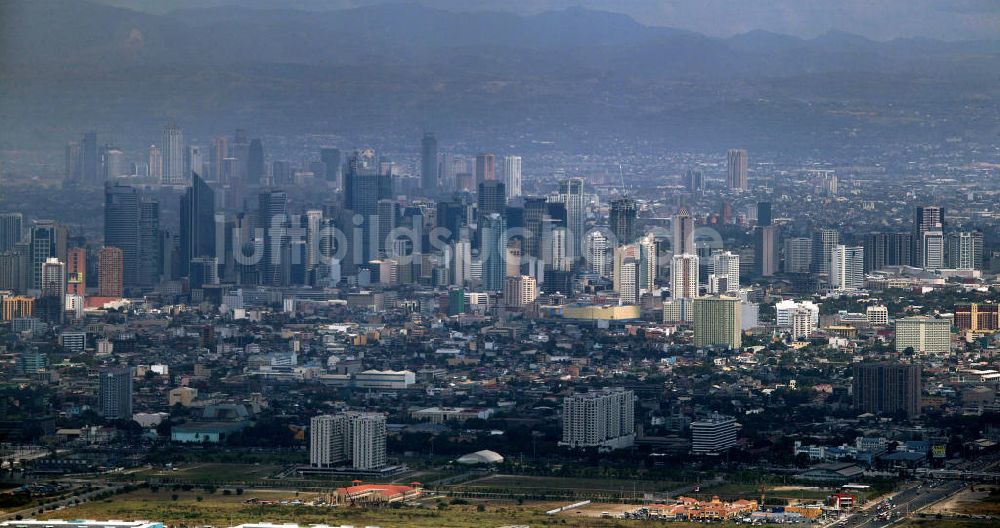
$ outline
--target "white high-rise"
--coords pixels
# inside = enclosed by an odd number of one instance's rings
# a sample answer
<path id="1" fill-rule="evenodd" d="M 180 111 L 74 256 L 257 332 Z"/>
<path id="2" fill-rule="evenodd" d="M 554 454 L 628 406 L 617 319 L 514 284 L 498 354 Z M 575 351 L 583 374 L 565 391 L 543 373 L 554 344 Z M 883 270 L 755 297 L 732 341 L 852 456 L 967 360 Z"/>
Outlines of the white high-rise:
<path id="1" fill-rule="evenodd" d="M 615 248 L 613 262 L 613 289 L 619 293 L 620 304 L 627 305 L 636 303 L 638 299 L 638 286 L 639 250 L 637 245 L 631 244 Z"/>
<path id="2" fill-rule="evenodd" d="M 561 271 L 569 271 L 571 267 L 571 260 L 569 256 L 568 248 L 570 244 L 570 234 L 568 229 L 562 227 L 554 229 L 550 232 L 548 253 L 550 260 L 551 269 Z"/>
<path id="3" fill-rule="evenodd" d="M 862 246 L 850 247 L 843 245 L 836 245 L 833 249 L 830 268 L 830 283 L 833 288 L 839 290 L 856 290 L 864 287 L 864 251 Z"/>
<path id="4" fill-rule="evenodd" d="M 150 145 L 148 152 L 148 175 L 149 179 L 160 183 L 163 179 L 163 157 L 161 149 L 155 145 Z"/>
<path id="5" fill-rule="evenodd" d="M 818 305 L 807 300 L 797 302 L 790 299 L 780 300 L 775 306 L 776 314 L 776 325 L 781 328 L 790 329 L 794 326 L 793 316 L 798 312 L 803 312 L 808 314 L 808 318 L 809 332 L 818 328 L 820 310 Z"/>
<path id="6" fill-rule="evenodd" d="M 937 230 L 927 231 L 922 234 L 922 258 L 921 267 L 928 269 L 941 269 L 945 267 L 945 240 L 944 235 L 939 226 Z"/>
<path id="7" fill-rule="evenodd" d="M 585 243 L 585 255 L 587 259 L 590 271 L 597 274 L 602 277 L 606 277 L 610 276 L 611 272 L 610 246 L 608 238 L 601 231 L 595 230 L 588 234 Z"/>
<path id="8" fill-rule="evenodd" d="M 638 243 L 640 256 L 639 268 L 639 289 L 647 291 L 654 290 L 658 267 L 657 245 L 654 238 L 647 236 L 640 239 Z"/>
<path id="9" fill-rule="evenodd" d="M 572 244 L 572 255 L 578 255 L 584 235 L 584 219 L 585 215 L 584 206 L 584 180 L 581 178 L 570 178 L 559 181 L 559 199 L 566 205 L 567 221 L 567 226 L 570 232 L 570 241 Z"/>
<path id="10" fill-rule="evenodd" d="M 563 404 L 563 437 L 559 445 L 574 448 L 596 447 L 602 451 L 631 447 L 635 440 L 634 421 L 635 396 L 633 391 L 620 388 L 605 388 L 599 391 L 576 394 L 565 398 Z"/>
<path id="11" fill-rule="evenodd" d="M 508 199 L 522 195 L 522 179 L 521 170 L 522 160 L 521 156 L 513 155 L 506 155 L 503 160 L 503 179 Z"/>
<path id="12" fill-rule="evenodd" d="M 187 181 L 184 171 L 185 148 L 182 131 L 174 124 L 169 124 L 164 128 L 161 142 L 163 171 L 162 172 L 161 183 L 165 185 L 184 185 Z"/>
<path id="13" fill-rule="evenodd" d="M 342 466 L 344 462 L 351 461 L 351 467 L 356 470 L 372 470 L 387 466 L 386 441 L 386 422 L 385 415 L 380 413 L 348 412 L 334 415 L 324 415 L 313 417 L 310 423 L 310 465 L 315 468 L 336 468 Z"/>
<path id="14" fill-rule="evenodd" d="M 697 255 L 689 254 L 673 255 L 671 270 L 671 294 L 674 299 L 683 298 L 696 298 L 699 294 L 699 259 Z"/>
<path id="15" fill-rule="evenodd" d="M 720 251 L 713 254 L 711 258 L 708 289 L 711 294 L 721 294 L 738 291 L 740 287 L 739 260 L 739 255 L 728 251 Z"/>
<path id="16" fill-rule="evenodd" d="M 471 243 L 467 240 L 456 240 L 451 247 L 452 256 L 451 267 L 451 284 L 455 286 L 462 287 L 471 279 L 472 273 L 472 266 Z"/>

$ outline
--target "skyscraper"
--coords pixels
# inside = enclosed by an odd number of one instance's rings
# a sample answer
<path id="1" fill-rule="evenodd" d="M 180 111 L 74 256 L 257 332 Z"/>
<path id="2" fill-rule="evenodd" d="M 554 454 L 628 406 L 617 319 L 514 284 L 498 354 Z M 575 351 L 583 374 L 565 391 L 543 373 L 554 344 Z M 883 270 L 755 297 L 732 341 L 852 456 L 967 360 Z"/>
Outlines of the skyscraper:
<path id="1" fill-rule="evenodd" d="M 828 281 L 830 280 L 830 265 L 833 255 L 833 248 L 839 244 L 839 232 L 833 229 L 824 228 L 817 230 L 814 234 L 814 240 L 812 246 L 814 260 L 813 271 Z"/>
<path id="2" fill-rule="evenodd" d="M 646 236 L 639 239 L 637 243 L 640 255 L 639 266 L 638 287 L 642 290 L 651 291 L 654 289 L 659 267 L 656 240 L 651 236 Z"/>
<path id="3" fill-rule="evenodd" d="M 635 433 L 634 415 L 636 402 L 634 392 L 623 388 L 605 388 L 601 390 L 575 394 L 563 399 L 563 431 L 562 440 L 559 445 L 574 448 L 597 448 L 602 451 L 625 448 L 634 445 Z"/>
<path id="4" fill-rule="evenodd" d="M 23 239 L 23 217 L 21 213 L 0 213 L 0 252 L 6 251 L 11 249 Z"/>
<path id="5" fill-rule="evenodd" d="M 41 265 L 41 271 L 40 296 L 35 307 L 36 314 L 45 321 L 56 324 L 60 324 L 64 321 L 66 288 L 66 265 L 57 258 L 51 257 Z"/>
<path id="6" fill-rule="evenodd" d="M 161 149 L 155 145 L 150 145 L 148 151 L 148 178 L 153 181 L 163 183 L 163 177 L 164 161 Z"/>
<path id="7" fill-rule="evenodd" d="M 966 270 L 973 270 L 982 269 L 983 255 L 983 233 L 977 231 L 973 232 L 954 232 L 948 234 L 947 254 L 948 268 Z"/>
<path id="8" fill-rule="evenodd" d="M 784 245 L 785 249 L 784 272 L 790 274 L 802 274 L 809 273 L 812 267 L 813 259 L 813 239 L 806 237 L 795 237 L 786 239 Z"/>
<path id="9" fill-rule="evenodd" d="M 699 258 L 693 254 L 677 254 L 672 257 L 671 268 L 671 295 L 673 299 L 686 298 L 695 298 L 699 296 Z"/>
<path id="10" fill-rule="evenodd" d="M 104 234 L 104 245 L 118 248 L 122 251 L 123 265 L 122 280 L 125 289 L 154 286 L 159 280 L 161 249 L 159 227 L 159 202 L 145 198 L 133 187 L 108 183 L 105 187 Z"/>
<path id="11" fill-rule="evenodd" d="M 132 420 L 132 371 L 130 367 L 104 369 L 99 374 L 99 408 L 103 416 L 108 419 Z"/>
<path id="12" fill-rule="evenodd" d="M 470 280 L 472 263 L 471 254 L 471 244 L 469 240 L 457 239 L 451 246 L 451 271 L 450 283 L 455 286 L 462 287 Z"/>
<path id="13" fill-rule="evenodd" d="M 82 172 L 82 181 L 88 184 L 95 184 L 99 182 L 99 174 L 98 170 L 99 162 L 97 138 L 97 133 L 93 131 L 88 131 L 83 136 L 80 147 L 80 164 Z"/>
<path id="14" fill-rule="evenodd" d="M 609 253 L 611 247 L 608 239 L 602 231 L 595 230 L 588 233 L 585 243 L 585 256 L 589 265 L 590 271 L 602 277 L 607 277 L 611 275 L 612 262 Z"/>
<path id="15" fill-rule="evenodd" d="M 348 412 L 335 415 L 325 415 L 313 417 L 310 423 L 310 466 L 317 468 L 334 468 L 345 462 L 350 461 L 353 470 L 377 470 L 387 465 L 386 444 L 386 419 L 384 414 L 373 413 Z"/>
<path id="16" fill-rule="evenodd" d="M 481 219 L 492 214 L 497 214 L 504 215 L 507 203 L 505 186 L 502 182 L 494 180 L 488 180 L 478 184 L 477 203 L 477 222 L 481 221 Z"/>
<path id="17" fill-rule="evenodd" d="M 325 173 L 324 177 L 327 182 L 334 185 L 338 188 L 342 186 L 341 175 L 342 155 L 340 149 L 333 147 L 322 147 L 320 151 L 320 156 L 321 160 L 325 165 Z M 273 183 L 279 184 L 277 181 Z"/>
<path id="18" fill-rule="evenodd" d="M 86 292 L 86 280 L 87 252 L 85 248 L 78 247 L 69 250 L 66 264 L 67 272 L 67 294 L 71 295 L 84 296 Z"/>
<path id="19" fill-rule="evenodd" d="M 482 264 L 482 277 L 483 289 L 487 291 L 500 291 L 503 287 L 503 283 L 506 273 L 506 252 L 505 235 L 506 227 L 504 218 L 496 212 L 482 218 L 479 228 L 481 238 L 480 257 Z"/>
<path id="20" fill-rule="evenodd" d="M 428 132 L 424 134 L 421 143 L 421 180 L 423 192 L 427 196 L 435 196 L 438 190 L 439 178 L 438 155 L 438 146 L 437 141 L 433 133 Z"/>
<path id="21" fill-rule="evenodd" d="M 727 185 L 729 189 L 739 191 L 746 191 L 749 189 L 747 176 L 748 166 L 748 155 L 746 150 L 740 149 L 732 149 L 728 151 L 727 160 Z"/>
<path id="22" fill-rule="evenodd" d="M 584 222 L 585 218 L 584 201 L 584 182 L 582 178 L 569 178 L 559 181 L 559 193 L 560 201 L 565 204 L 569 234 L 568 238 L 572 249 L 567 253 L 574 258 L 579 252 L 584 235 Z"/>
<path id="23" fill-rule="evenodd" d="M 164 128 L 160 147 L 162 152 L 162 172 L 161 183 L 165 185 L 181 185 L 185 184 L 187 180 L 187 176 L 184 172 L 184 166 L 185 146 L 182 132 L 175 124 L 171 123 Z"/>
<path id="24" fill-rule="evenodd" d="M 264 183 L 265 168 L 264 157 L 264 153 L 261 138 L 255 138 L 250 141 L 247 151 L 246 181 L 249 186 L 258 186 Z"/>
<path id="25" fill-rule="evenodd" d="M 739 298 L 734 297 L 720 296 L 716 297 L 699 297 L 693 300 L 694 324 L 694 344 L 699 347 L 716 346 L 724 346 L 728 348 L 739 348 L 741 344 L 741 311 Z"/>
<path id="26" fill-rule="evenodd" d="M 636 230 L 636 224 L 638 208 L 635 200 L 626 197 L 613 200 L 610 205 L 609 218 L 609 225 L 611 232 L 615 235 L 616 245 L 629 244 L 635 241 L 637 235 Z"/>
<path id="27" fill-rule="evenodd" d="M 491 153 L 481 153 L 476 156 L 475 167 L 476 185 L 483 183 L 485 181 L 494 180 L 496 179 L 495 170 L 495 154 Z"/>
<path id="28" fill-rule="evenodd" d="M 208 257 L 216 255 L 215 240 L 216 235 L 215 226 L 215 194 L 211 187 L 197 174 L 192 174 L 191 185 L 180 199 L 180 276 L 187 276 L 191 259 L 199 257 Z"/>
<path id="29" fill-rule="evenodd" d="M 36 220 L 32 226 L 29 250 L 30 256 L 31 274 L 30 288 L 41 288 L 42 280 L 42 265 L 50 258 L 55 258 L 64 263 L 67 258 L 67 233 L 66 228 L 51 220 Z"/>
<path id="30" fill-rule="evenodd" d="M 287 209 L 287 197 L 285 192 L 278 190 L 269 190 L 259 194 L 258 214 L 257 227 L 264 229 L 263 252 L 263 257 L 258 265 L 261 284 L 270 285 L 282 285 L 282 266 L 288 264 L 281 259 L 284 254 L 282 250 L 288 242 L 287 233 L 288 224 Z"/>
<path id="31" fill-rule="evenodd" d="M 711 261 L 710 272 L 708 277 L 709 283 L 708 287 L 709 293 L 717 295 L 738 291 L 740 286 L 739 263 L 739 255 L 728 251 L 718 251 L 711 256 Z"/>
<path id="32" fill-rule="evenodd" d="M 944 233 L 939 229 L 923 231 L 920 245 L 921 249 L 921 267 L 927 269 L 940 269 L 945 267 L 946 259 L 946 251 Z"/>
<path id="33" fill-rule="evenodd" d="M 65 150 L 65 158 L 64 181 L 68 184 L 72 184 L 79 183 L 82 176 L 82 168 L 81 164 L 82 160 L 81 147 L 80 142 L 75 141 L 71 141 L 67 143 Z"/>
<path id="34" fill-rule="evenodd" d="M 830 283 L 832 287 L 838 290 L 856 290 L 864 287 L 864 251 L 862 246 L 850 247 L 837 244 L 834 248 L 831 260 Z"/>
<path id="35" fill-rule="evenodd" d="M 503 179 L 506 189 L 508 198 L 518 197 L 522 195 L 522 174 L 521 170 L 522 160 L 521 156 L 513 155 L 506 155 L 503 161 Z"/>
<path id="36" fill-rule="evenodd" d="M 765 277 L 773 276 L 778 271 L 780 259 L 779 247 L 780 239 L 780 232 L 778 226 L 772 225 L 758 226 L 755 229 L 755 263 L 758 276 Z"/>
<path id="37" fill-rule="evenodd" d="M 98 255 L 99 268 L 98 291 L 98 296 L 105 297 L 119 298 L 123 296 L 124 292 L 123 280 L 124 268 L 123 253 L 121 249 L 116 247 L 105 246 L 100 249 Z"/>
<path id="38" fill-rule="evenodd" d="M 877 414 L 894 414 L 901 413 L 910 418 L 918 416 L 920 412 L 921 384 L 920 367 L 916 364 L 886 363 L 862 363 L 853 365 L 853 397 L 854 405 L 858 411 Z"/>
<path id="39" fill-rule="evenodd" d="M 223 136 L 213 137 L 211 149 L 209 153 L 209 163 L 210 169 L 208 177 L 210 181 L 218 182 L 223 181 L 223 163 L 225 159 L 230 157 L 228 139 Z"/>
<path id="40" fill-rule="evenodd" d="M 693 218 L 688 211 L 686 207 L 681 207 L 677 214 L 672 219 L 672 241 L 673 252 L 675 255 L 688 254 L 696 254 L 696 250 L 694 240 L 694 225 Z"/>
<path id="41" fill-rule="evenodd" d="M 763 227 L 772 225 L 772 211 L 770 202 L 757 202 L 757 225 Z"/>
<path id="42" fill-rule="evenodd" d="M 936 231 L 943 232 L 945 228 L 945 212 L 944 208 L 939 206 L 929 205 L 930 206 L 916 206 L 913 230 L 913 248 L 914 252 L 912 260 L 918 266 L 924 267 L 925 252 L 923 248 L 924 234 L 929 231 Z"/>

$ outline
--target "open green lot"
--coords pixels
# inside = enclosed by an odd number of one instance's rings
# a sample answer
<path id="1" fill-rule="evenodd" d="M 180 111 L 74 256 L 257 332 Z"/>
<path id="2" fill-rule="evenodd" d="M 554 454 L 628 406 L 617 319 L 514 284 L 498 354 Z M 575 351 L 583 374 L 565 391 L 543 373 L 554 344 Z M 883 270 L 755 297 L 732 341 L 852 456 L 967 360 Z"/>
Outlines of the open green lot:
<path id="1" fill-rule="evenodd" d="M 233 464 L 223 463 L 187 463 L 178 465 L 171 469 L 160 467 L 145 469 L 128 474 L 139 480 L 151 478 L 169 481 L 175 480 L 195 484 L 207 484 L 225 482 L 256 481 L 270 476 L 280 471 L 281 467 L 276 465 Z"/>
<path id="2" fill-rule="evenodd" d="M 507 488 L 514 490 L 581 490 L 616 493 L 621 492 L 666 492 L 685 485 L 683 483 L 668 481 L 606 479 L 592 479 L 569 477 L 528 476 L 516 475 L 501 475 L 488 476 L 462 483 L 457 488 L 488 488 L 492 489 Z"/>

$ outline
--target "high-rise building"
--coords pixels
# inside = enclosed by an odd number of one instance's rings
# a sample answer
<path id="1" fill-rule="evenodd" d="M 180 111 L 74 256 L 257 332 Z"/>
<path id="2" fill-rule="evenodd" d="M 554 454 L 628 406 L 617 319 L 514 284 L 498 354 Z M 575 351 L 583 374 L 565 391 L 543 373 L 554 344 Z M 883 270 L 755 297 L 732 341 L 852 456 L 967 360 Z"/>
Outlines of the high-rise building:
<path id="1" fill-rule="evenodd" d="M 654 290 L 659 268 L 656 240 L 651 236 L 647 236 L 639 239 L 638 243 L 640 256 L 639 263 L 639 289 L 652 292 Z"/>
<path id="2" fill-rule="evenodd" d="M 50 258 L 55 258 L 62 262 L 67 260 L 67 233 L 66 228 L 51 220 L 36 220 L 31 229 L 29 251 L 29 259 L 31 268 L 30 277 L 30 287 L 34 289 L 41 288 L 42 281 L 41 276 L 43 264 Z"/>
<path id="3" fill-rule="evenodd" d="M 2 297 L 2 321 L 10 321 L 14 319 L 24 318 L 33 316 L 35 299 L 31 297 L 19 296 Z"/>
<path id="4" fill-rule="evenodd" d="M 126 167 L 126 162 L 124 152 L 119 148 L 111 146 L 107 146 L 103 152 L 103 180 L 107 181 L 113 179 L 127 175 L 129 172 Z"/>
<path id="5" fill-rule="evenodd" d="M 969 270 L 978 270 L 982 269 L 983 256 L 983 233 L 976 231 L 974 232 L 953 232 L 948 234 L 947 241 L 947 267 L 952 269 Z"/>
<path id="6" fill-rule="evenodd" d="M 147 289 L 154 287 L 159 283 L 164 269 L 164 242 L 173 242 L 160 231 L 160 210 L 158 201 L 147 197 L 142 197 L 139 203 L 139 222 L 138 226 L 139 260 L 137 267 L 137 276 L 138 286 Z"/>
<path id="7" fill-rule="evenodd" d="M 87 252 L 85 248 L 71 248 L 68 252 L 66 267 L 67 269 L 67 294 L 72 295 L 85 296 L 86 290 L 86 280 Z"/>
<path id="8" fill-rule="evenodd" d="M 973 303 L 969 304 L 956 305 L 953 310 L 954 314 L 954 324 L 958 329 L 971 331 L 975 333 L 994 333 L 1000 330 L 1000 305 L 994 304 L 983 304 Z"/>
<path id="9" fill-rule="evenodd" d="M 228 139 L 224 136 L 213 137 L 211 149 L 209 153 L 209 165 L 210 169 L 208 179 L 214 182 L 223 182 L 223 164 L 225 159 L 230 158 Z"/>
<path id="10" fill-rule="evenodd" d="M 31 249 L 29 243 L 20 243 L 6 251 L 0 252 L 0 290 L 8 290 L 20 293 L 24 292 L 30 288 L 33 277 L 33 269 L 31 265 Z"/>
<path id="11" fill-rule="evenodd" d="M 585 217 L 584 202 L 584 180 L 580 178 L 569 178 L 559 181 L 559 198 L 566 208 L 567 226 L 569 233 L 568 238 L 572 248 L 569 252 L 571 257 L 575 257 L 579 252 L 584 235 L 584 221 Z"/>
<path id="12" fill-rule="evenodd" d="M 830 285 L 834 288 L 840 290 L 855 290 L 864 288 L 864 252 L 863 247 L 857 246 L 851 247 L 837 244 L 834 248 L 831 260 Z"/>
<path id="13" fill-rule="evenodd" d="M 358 260 L 359 255 L 355 255 L 356 260 L 363 262 L 377 259 L 379 255 L 379 244 L 371 245 L 372 240 L 377 239 L 378 227 L 378 204 L 380 200 L 393 198 L 391 173 L 380 172 L 377 157 L 372 149 L 353 152 L 347 164 L 347 172 L 344 177 L 344 188 L 345 208 L 362 217 L 360 226 L 363 237 L 362 243 L 358 246 L 362 249 L 362 259 Z"/>
<path id="14" fill-rule="evenodd" d="M 672 245 L 674 255 L 689 254 L 697 254 L 694 239 L 694 225 L 693 218 L 685 207 L 681 207 L 679 211 L 672 219 Z"/>
<path id="15" fill-rule="evenodd" d="M 694 344 L 698 347 L 722 346 L 732 349 L 740 348 L 741 344 L 742 326 L 741 310 L 739 298 L 723 296 L 713 296 L 709 297 L 698 297 L 693 300 L 694 330 Z"/>
<path id="16" fill-rule="evenodd" d="M 671 270 L 671 297 L 675 299 L 684 298 L 692 299 L 699 296 L 699 259 L 697 255 L 691 254 L 677 254 L 672 257 Z"/>
<path id="17" fill-rule="evenodd" d="M 482 286 L 485 291 L 501 291 L 503 287 L 503 282 L 506 275 L 506 251 L 505 236 L 506 226 L 504 218 L 496 212 L 482 218 L 479 228 L 481 237 L 480 258 L 482 265 Z"/>
<path id="18" fill-rule="evenodd" d="M 81 178 L 83 182 L 93 185 L 99 183 L 99 159 L 97 139 L 97 133 L 93 131 L 88 131 L 83 136 L 80 146 L 80 166 L 82 171 Z"/>
<path id="19" fill-rule="evenodd" d="M 148 151 L 148 173 L 147 175 L 150 180 L 157 182 L 163 182 L 163 177 L 164 161 L 161 149 L 155 145 L 150 145 Z"/>
<path id="20" fill-rule="evenodd" d="M 325 166 L 325 173 L 323 176 L 327 182 L 334 185 L 338 188 L 342 186 L 341 175 L 342 155 L 340 149 L 333 147 L 322 147 L 320 151 L 320 157 Z M 276 182 L 274 184 L 282 184 L 286 182 Z"/>
<path id="21" fill-rule="evenodd" d="M 612 264 L 610 256 L 610 244 L 608 239 L 602 231 L 595 230 L 588 233 L 584 249 L 586 258 L 591 272 L 595 273 L 602 277 L 607 277 L 611 275 Z"/>
<path id="22" fill-rule="evenodd" d="M 746 150 L 742 149 L 732 149 L 728 151 L 727 160 L 727 185 L 729 189 L 739 191 L 745 191 L 749 190 L 747 173 L 748 171 L 748 155 Z"/>
<path id="23" fill-rule="evenodd" d="M 806 336 L 814 330 L 818 329 L 820 312 L 819 306 L 809 301 L 796 302 L 789 299 L 778 301 L 775 306 L 776 314 L 776 325 L 781 328 L 792 331 L 794 337 L 799 337 Z M 804 315 L 804 321 L 796 324 L 796 316 Z"/>
<path id="24" fill-rule="evenodd" d="M 475 181 L 477 186 L 485 181 L 496 180 L 495 167 L 495 154 L 491 153 L 481 153 L 476 156 L 475 167 Z"/>
<path id="25" fill-rule="evenodd" d="M 142 197 L 136 188 L 128 186 L 108 183 L 105 187 L 104 234 L 104 245 L 121 249 L 123 258 L 123 283 L 125 289 L 154 286 L 159 280 L 161 264 L 161 248 L 159 226 L 159 205 L 157 201 Z"/>
<path id="26" fill-rule="evenodd" d="M 945 229 L 945 212 L 944 208 L 939 206 L 929 205 L 930 206 L 916 206 L 913 230 L 913 246 L 914 253 L 912 261 L 923 267 L 925 255 L 925 251 L 923 247 L 925 233 L 929 231 L 938 231 L 943 233 Z"/>
<path id="27" fill-rule="evenodd" d="M 201 148 L 199 145 L 190 145 L 185 149 L 184 170 L 185 178 L 189 177 L 195 173 L 204 179 L 208 177 L 205 170 L 205 162 Z"/>
<path id="28" fill-rule="evenodd" d="M 470 280 L 472 263 L 471 252 L 471 244 L 469 240 L 458 239 L 451 246 L 452 257 L 451 264 L 451 284 L 455 286 L 462 287 Z"/>
<path id="29" fill-rule="evenodd" d="M 574 448 L 597 448 L 601 451 L 605 451 L 630 447 L 634 444 L 635 436 L 634 414 L 635 410 L 635 396 L 633 391 L 622 388 L 605 388 L 601 390 L 575 394 L 563 399 L 563 436 L 559 445 Z"/>
<path id="30" fill-rule="evenodd" d="M 525 255 L 539 259 L 543 257 L 542 245 L 544 236 L 543 229 L 548 211 L 548 203 L 545 198 L 537 197 L 526 197 L 524 200 L 523 212 L 524 244 L 524 251 Z"/>
<path id="31" fill-rule="evenodd" d="M 246 181 L 248 185 L 257 186 L 264 184 L 265 166 L 264 153 L 261 138 L 255 138 L 250 141 L 247 150 Z"/>
<path id="32" fill-rule="evenodd" d="M 778 226 L 772 225 L 760 226 L 755 228 L 755 262 L 757 275 L 763 277 L 770 277 L 778 272 L 780 259 L 779 247 L 780 239 L 780 231 Z"/>
<path id="33" fill-rule="evenodd" d="M 921 258 L 920 262 L 922 268 L 932 270 L 944 268 L 946 263 L 946 247 L 944 233 L 940 230 L 935 229 L 923 232 L 920 245 L 921 249 Z"/>
<path id="34" fill-rule="evenodd" d="M 23 239 L 23 217 L 21 213 L 0 213 L 0 252 L 8 251 Z"/>
<path id="35" fill-rule="evenodd" d="M 895 322 L 895 351 L 902 353 L 911 348 L 916 355 L 933 354 L 948 354 L 951 350 L 951 332 L 952 318 L 935 318 L 923 316 L 911 316 L 913 317 L 898 318 Z"/>
<path id="36" fill-rule="evenodd" d="M 421 144 L 421 182 L 424 195 L 428 196 L 432 196 L 436 195 L 439 186 L 438 143 L 433 133 L 427 132 L 423 136 Z"/>
<path id="37" fill-rule="evenodd" d="M 609 217 L 609 227 L 612 233 L 615 237 L 615 245 L 632 244 L 637 237 L 636 224 L 638 209 L 636 201 L 627 197 L 614 199 L 610 204 Z"/>
<path id="38" fill-rule="evenodd" d="M 867 233 L 863 239 L 863 245 L 865 258 L 864 271 L 866 273 L 884 268 L 886 265 L 889 241 L 889 235 L 885 233 Z"/>
<path id="39" fill-rule="evenodd" d="M 79 182 L 82 176 L 81 157 L 81 149 L 80 142 L 74 141 L 68 141 L 65 149 L 64 170 L 64 180 L 68 186 Z"/>
<path id="40" fill-rule="evenodd" d="M 60 324 L 64 321 L 66 290 L 66 265 L 55 257 L 51 257 L 42 264 L 41 271 L 40 296 L 35 307 L 36 313 L 41 319 L 51 323 Z"/>
<path id="41" fill-rule="evenodd" d="M 913 265 L 914 245 L 914 241 L 912 233 L 907 233 L 889 233 L 886 243 L 886 255 L 885 264 L 888 266 L 909 266 Z"/>
<path id="42" fill-rule="evenodd" d="M 477 223 L 483 218 L 492 214 L 505 215 L 507 203 L 506 198 L 506 192 L 504 183 L 496 180 L 488 180 L 478 185 L 477 204 Z"/>
<path id="43" fill-rule="evenodd" d="M 124 261 L 122 249 L 115 247 L 105 246 L 99 250 L 98 257 L 99 267 L 98 292 L 98 296 L 105 297 L 119 298 L 123 296 L 124 292 L 123 280 L 124 272 Z"/>
<path id="44" fill-rule="evenodd" d="M 190 262 L 193 258 L 215 256 L 216 252 L 215 207 L 215 194 L 211 187 L 197 174 L 192 174 L 191 185 L 180 199 L 180 276 L 187 276 Z"/>
<path id="45" fill-rule="evenodd" d="M 690 425 L 692 436 L 692 445 L 691 450 L 692 454 L 714 456 L 723 453 L 737 444 L 737 433 L 742 426 L 736 422 L 735 418 L 715 413 L 703 419 L 694 421 Z"/>
<path id="46" fill-rule="evenodd" d="M 711 255 L 708 289 L 709 293 L 715 295 L 738 291 L 740 286 L 739 255 L 728 251 L 717 251 Z"/>
<path id="47" fill-rule="evenodd" d="M 325 415 L 313 417 L 310 423 L 310 465 L 315 468 L 337 468 L 347 461 L 351 461 L 351 468 L 355 470 L 375 470 L 385 467 L 388 463 L 386 448 L 386 438 L 387 434 L 385 415 L 377 413 L 347 412 L 334 415 Z"/>
<path id="48" fill-rule="evenodd" d="M 111 368 L 102 370 L 99 374 L 99 408 L 106 419 L 132 420 L 132 370 L 128 367 L 122 368 Z"/>
<path id="49" fill-rule="evenodd" d="M 699 193 L 703 192 L 705 188 L 703 172 L 699 169 L 688 169 L 685 178 L 685 186 L 688 192 L 695 193 Z"/>
<path id="50" fill-rule="evenodd" d="M 920 415 L 921 379 L 920 367 L 916 364 L 886 363 L 860 363 L 853 366 L 852 394 L 855 408 L 860 412 L 893 415 L 901 413 L 910 418 Z"/>
<path id="51" fill-rule="evenodd" d="M 162 152 L 162 170 L 161 183 L 165 185 L 184 185 L 187 181 L 187 175 L 184 171 L 185 146 L 182 132 L 176 125 L 171 123 L 164 128 L 160 147 Z"/>
<path id="52" fill-rule="evenodd" d="M 615 247 L 613 251 L 612 271 L 613 289 L 620 294 L 621 304 L 635 304 L 638 298 L 638 264 L 640 257 L 640 249 L 634 244 Z"/>
<path id="53" fill-rule="evenodd" d="M 284 249 L 288 243 L 287 230 L 289 226 L 287 211 L 287 197 L 285 191 L 273 190 L 260 192 L 258 199 L 258 215 L 257 226 L 264 229 L 263 256 L 258 267 L 261 284 L 270 285 L 282 285 L 282 266 L 289 264 L 283 261 Z"/>
<path id="54" fill-rule="evenodd" d="M 506 155 L 503 160 L 503 181 L 506 187 L 507 194 L 508 198 L 518 197 L 522 195 L 522 160 L 521 156 L 513 155 Z"/>
<path id="55" fill-rule="evenodd" d="M 250 154 L 250 141 L 244 129 L 236 129 L 234 137 L 230 149 L 229 156 L 236 160 L 235 169 L 235 177 L 233 183 L 241 187 L 245 186 L 249 183 L 248 178 L 248 170 Z"/>
<path id="56" fill-rule="evenodd" d="M 523 275 L 513 277 L 508 277 L 505 279 L 504 294 L 504 302 L 506 306 L 514 308 L 522 308 L 532 303 L 537 299 L 538 293 L 537 282 L 534 277 Z"/>
<path id="57" fill-rule="evenodd" d="M 813 272 L 818 274 L 827 281 L 830 281 L 831 266 L 833 255 L 834 247 L 839 245 L 839 232 L 833 229 L 824 228 L 817 230 L 814 234 L 814 238 L 812 246 L 813 255 L 814 259 Z"/>
<path id="58" fill-rule="evenodd" d="M 757 202 L 757 226 L 763 227 L 772 226 L 772 213 L 771 202 Z"/>

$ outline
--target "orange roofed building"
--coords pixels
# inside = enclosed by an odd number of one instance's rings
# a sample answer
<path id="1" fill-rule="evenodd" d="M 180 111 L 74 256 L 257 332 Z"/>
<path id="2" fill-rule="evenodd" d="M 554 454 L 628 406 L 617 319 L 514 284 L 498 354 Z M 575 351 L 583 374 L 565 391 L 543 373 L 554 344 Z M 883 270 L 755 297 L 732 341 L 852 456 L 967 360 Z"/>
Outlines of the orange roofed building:
<path id="1" fill-rule="evenodd" d="M 414 482 L 414 486 L 387 484 L 362 484 L 337 489 L 334 495 L 337 504 L 362 505 L 386 504 L 418 498 L 422 491 L 418 484 Z"/>

